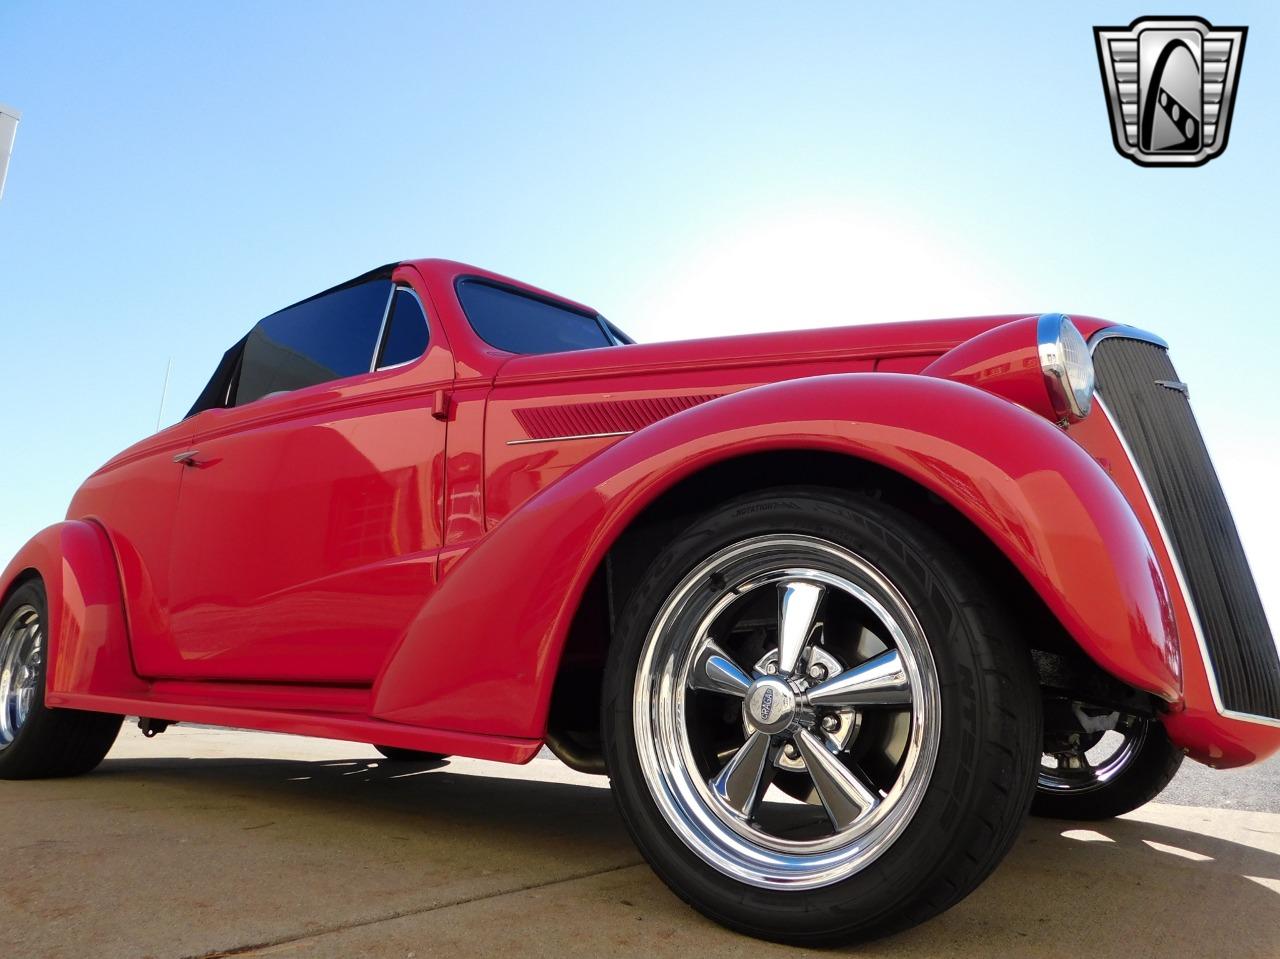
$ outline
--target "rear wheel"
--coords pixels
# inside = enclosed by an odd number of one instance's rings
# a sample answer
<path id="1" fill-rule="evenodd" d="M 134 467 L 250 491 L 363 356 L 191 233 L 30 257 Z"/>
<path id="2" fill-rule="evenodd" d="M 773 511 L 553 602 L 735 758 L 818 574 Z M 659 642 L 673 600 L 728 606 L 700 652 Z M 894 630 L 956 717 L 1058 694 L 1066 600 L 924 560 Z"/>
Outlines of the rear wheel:
<path id="1" fill-rule="evenodd" d="M 22 779 L 73 776 L 95 769 L 112 746 L 122 722 L 121 716 L 46 707 L 45 702 L 47 663 L 47 604 L 42 584 L 31 580 L 15 590 L 0 609 L 0 779 Z"/>
<path id="2" fill-rule="evenodd" d="M 437 762 L 449 758 L 444 754 L 393 747 L 374 744 L 374 748 L 390 762 L 418 763 Z"/>
<path id="3" fill-rule="evenodd" d="M 1054 751 L 1043 753 L 1032 811 L 1034 815 L 1051 818 L 1086 820 L 1109 819 L 1134 810 L 1153 800 L 1173 779 L 1183 761 L 1183 753 L 1170 741 L 1159 719 L 1129 716 L 1120 718 L 1115 729 L 1078 736 L 1073 741 L 1054 744 Z"/>
<path id="4" fill-rule="evenodd" d="M 643 854 L 678 895 L 713 919 L 752 935 L 802 945 L 876 936 L 917 923 L 961 900 L 992 870 L 1012 844 L 1031 799 L 1040 744 L 1039 692 L 1029 659 L 985 589 L 951 547 L 914 519 L 875 500 L 813 489 L 786 489 L 757 494 L 724 507 L 686 531 L 656 560 L 625 609 L 606 673 L 603 723 L 606 757 L 621 813 Z"/>

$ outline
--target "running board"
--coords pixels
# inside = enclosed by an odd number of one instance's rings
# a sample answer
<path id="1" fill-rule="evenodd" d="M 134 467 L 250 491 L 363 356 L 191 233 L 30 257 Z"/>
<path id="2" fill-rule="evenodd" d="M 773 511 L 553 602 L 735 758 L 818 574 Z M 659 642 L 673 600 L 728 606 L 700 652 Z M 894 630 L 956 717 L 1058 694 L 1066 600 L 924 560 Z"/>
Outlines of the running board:
<path id="1" fill-rule="evenodd" d="M 50 692 L 46 698 L 46 705 L 57 708 L 67 708 L 149 718 L 170 722 L 195 723 L 334 739 L 518 764 L 526 763 L 534 757 L 542 746 L 541 740 L 528 740 L 425 728 L 364 717 L 318 712 L 271 710 L 177 702 L 164 702 L 148 698 L 100 696 L 91 694 Z"/>

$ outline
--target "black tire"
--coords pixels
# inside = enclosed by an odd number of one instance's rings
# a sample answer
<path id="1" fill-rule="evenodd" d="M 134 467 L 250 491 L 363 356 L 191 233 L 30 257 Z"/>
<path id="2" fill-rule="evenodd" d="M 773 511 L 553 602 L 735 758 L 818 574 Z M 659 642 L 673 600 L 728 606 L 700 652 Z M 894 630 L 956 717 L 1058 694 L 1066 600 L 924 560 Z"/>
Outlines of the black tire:
<path id="1" fill-rule="evenodd" d="M 390 762 L 399 763 L 420 763 L 439 762 L 448 758 L 444 754 L 393 747 L 374 744 L 374 748 Z"/>
<path id="2" fill-rule="evenodd" d="M 1169 739 L 1162 723 L 1156 719 L 1139 719 L 1128 733 L 1131 737 L 1140 735 L 1140 740 L 1126 761 L 1109 779 L 1073 789 L 1050 789 L 1043 781 L 1038 785 L 1031 809 L 1033 815 L 1039 817 L 1072 820 L 1093 821 L 1113 818 L 1135 810 L 1156 798 L 1173 779 L 1182 763 L 1184 755 Z"/>
<path id="3" fill-rule="evenodd" d="M 45 692 L 48 660 L 47 651 L 47 604 L 43 585 L 37 580 L 30 580 L 13 591 L 0 610 L 0 641 L 12 622 L 23 610 L 34 610 L 39 622 L 38 644 L 40 653 L 30 708 L 9 744 L 0 746 L 0 779 L 26 779 L 68 777 L 86 773 L 98 766 L 113 744 L 124 717 L 101 713 L 45 707 Z M 8 708 L 1 700 L 0 708 Z"/>
<path id="4" fill-rule="evenodd" d="M 681 534 L 653 563 L 625 607 L 609 654 L 602 707 L 603 740 L 615 798 L 628 830 L 653 869 L 687 903 L 719 923 L 751 936 L 798 945 L 814 946 L 868 939 L 916 925 L 959 902 L 996 867 L 1013 843 L 1028 812 L 1039 764 L 1042 725 L 1039 689 L 1028 651 L 969 562 L 924 524 L 871 496 L 798 486 L 752 494 L 720 507 Z M 845 880 L 803 891 L 767 889 L 734 879 L 708 864 L 678 837 L 661 812 L 641 771 L 632 716 L 639 658 L 656 613 L 685 575 L 714 552 L 747 538 L 778 532 L 819 537 L 867 559 L 888 577 L 911 606 L 927 637 L 940 682 L 941 728 L 937 760 L 920 804 L 900 835 L 884 853 Z"/>

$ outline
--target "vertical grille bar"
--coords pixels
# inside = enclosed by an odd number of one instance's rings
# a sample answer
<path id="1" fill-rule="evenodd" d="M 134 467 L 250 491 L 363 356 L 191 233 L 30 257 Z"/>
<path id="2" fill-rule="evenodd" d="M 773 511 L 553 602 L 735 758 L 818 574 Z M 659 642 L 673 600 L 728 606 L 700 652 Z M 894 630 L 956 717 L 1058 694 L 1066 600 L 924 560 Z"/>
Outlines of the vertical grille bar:
<path id="1" fill-rule="evenodd" d="M 1225 710 L 1280 721 L 1280 657 L 1228 505 L 1186 394 L 1164 347 L 1128 338 L 1107 338 L 1098 343 L 1094 353 L 1099 392 L 1133 456 L 1163 522 L 1193 604 L 1222 706 Z"/>

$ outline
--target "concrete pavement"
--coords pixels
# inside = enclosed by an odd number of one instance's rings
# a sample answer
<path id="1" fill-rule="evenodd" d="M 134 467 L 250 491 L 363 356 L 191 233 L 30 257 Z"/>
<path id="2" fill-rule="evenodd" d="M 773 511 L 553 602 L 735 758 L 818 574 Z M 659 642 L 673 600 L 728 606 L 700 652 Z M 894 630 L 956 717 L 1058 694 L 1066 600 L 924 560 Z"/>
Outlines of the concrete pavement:
<path id="1" fill-rule="evenodd" d="M 706 922 L 667 891 L 640 860 L 621 826 L 603 779 L 578 775 L 551 759 L 519 768 L 459 759 L 434 768 L 387 764 L 368 747 L 336 742 L 177 727 L 150 741 L 128 726 L 102 769 L 79 780 L 0 783 L 0 943 L 4 957 L 205 957 L 231 955 L 299 957 L 557 956 L 785 956 L 803 951 L 751 941 Z M 923 927 L 850 951 L 873 957 L 984 956 L 1140 957 L 1169 955 L 1280 958 L 1280 809 L 1261 811 L 1153 804 L 1124 819 L 1093 826 L 1032 820 L 1005 864 L 966 902 Z"/>

